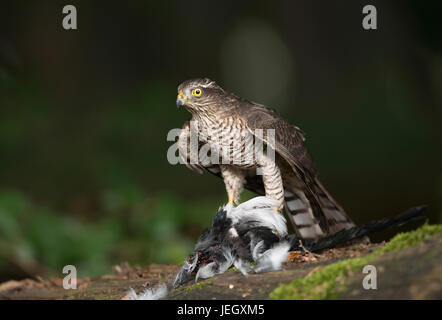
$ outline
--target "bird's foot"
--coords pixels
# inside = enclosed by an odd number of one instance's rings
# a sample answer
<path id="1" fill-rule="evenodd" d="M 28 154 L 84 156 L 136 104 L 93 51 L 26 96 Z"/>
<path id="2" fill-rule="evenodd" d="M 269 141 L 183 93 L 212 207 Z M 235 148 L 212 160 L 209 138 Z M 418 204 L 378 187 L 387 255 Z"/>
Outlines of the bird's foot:
<path id="1" fill-rule="evenodd" d="M 312 262 L 311 261 L 311 260 L 315 261 L 319 258 L 321 258 L 321 255 L 314 253 L 307 249 L 303 244 L 301 240 L 299 240 L 299 246 L 304 252 L 308 254 L 308 263 Z"/>
<path id="2" fill-rule="evenodd" d="M 233 197 L 228 197 L 228 203 L 232 205 L 236 205 L 235 206 L 240 204 L 240 200 L 239 196 L 231 196 Z"/>

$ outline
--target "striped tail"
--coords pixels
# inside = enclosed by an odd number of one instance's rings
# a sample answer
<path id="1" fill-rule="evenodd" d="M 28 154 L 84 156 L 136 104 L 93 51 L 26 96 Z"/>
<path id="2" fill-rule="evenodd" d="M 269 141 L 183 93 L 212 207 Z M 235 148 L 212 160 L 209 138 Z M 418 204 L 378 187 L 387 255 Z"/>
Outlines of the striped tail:
<path id="1" fill-rule="evenodd" d="M 354 226 L 354 224 L 342 208 L 329 194 L 317 178 L 315 180 L 311 190 L 302 190 L 297 188 L 285 189 L 284 197 L 286 214 L 291 222 L 298 237 L 310 240 L 317 240 L 329 235 L 333 234 L 343 229 L 348 229 Z"/>

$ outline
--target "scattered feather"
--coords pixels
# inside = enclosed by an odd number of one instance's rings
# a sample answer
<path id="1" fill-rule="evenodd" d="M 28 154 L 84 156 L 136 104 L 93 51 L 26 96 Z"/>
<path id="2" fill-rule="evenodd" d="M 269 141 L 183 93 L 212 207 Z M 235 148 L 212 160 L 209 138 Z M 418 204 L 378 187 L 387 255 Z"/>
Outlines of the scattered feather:
<path id="1" fill-rule="evenodd" d="M 272 248 L 263 252 L 263 253 L 258 256 L 256 268 L 255 266 L 254 271 L 258 273 L 273 271 L 281 269 L 282 265 L 287 259 L 289 252 L 290 248 L 290 244 L 287 242 L 283 242 L 278 244 L 277 244 Z"/>
<path id="2" fill-rule="evenodd" d="M 168 291 L 167 286 L 166 284 L 161 284 L 158 286 L 153 288 L 149 288 L 138 294 L 137 294 L 133 288 L 129 288 L 128 296 L 129 300 L 157 300 L 164 299 L 167 295 Z"/>

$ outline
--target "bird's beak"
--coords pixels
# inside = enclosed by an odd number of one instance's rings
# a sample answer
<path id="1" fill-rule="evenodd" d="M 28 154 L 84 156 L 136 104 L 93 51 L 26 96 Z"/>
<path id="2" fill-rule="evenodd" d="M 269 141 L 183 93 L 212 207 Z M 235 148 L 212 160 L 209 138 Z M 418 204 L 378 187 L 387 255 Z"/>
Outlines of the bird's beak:
<path id="1" fill-rule="evenodd" d="M 186 99 L 185 96 L 181 90 L 178 94 L 176 102 L 177 109 L 178 108 L 186 103 Z"/>

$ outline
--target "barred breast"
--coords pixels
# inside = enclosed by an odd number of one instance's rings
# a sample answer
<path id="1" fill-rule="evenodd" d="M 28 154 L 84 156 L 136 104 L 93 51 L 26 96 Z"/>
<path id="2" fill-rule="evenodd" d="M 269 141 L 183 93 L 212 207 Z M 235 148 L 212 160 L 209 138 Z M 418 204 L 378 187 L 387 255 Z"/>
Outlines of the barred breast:
<path id="1" fill-rule="evenodd" d="M 200 139 L 210 145 L 212 152 L 216 152 L 219 157 L 219 163 L 234 165 L 243 168 L 257 167 L 257 162 L 254 156 L 254 138 L 241 119 L 235 119 L 232 117 L 225 117 L 223 118 L 206 118 L 200 120 L 199 126 Z"/>

